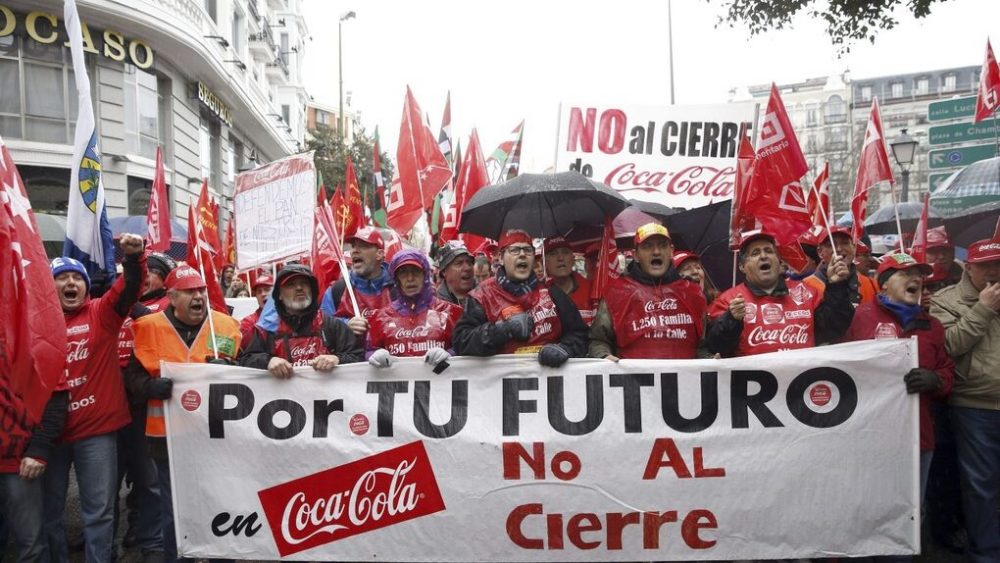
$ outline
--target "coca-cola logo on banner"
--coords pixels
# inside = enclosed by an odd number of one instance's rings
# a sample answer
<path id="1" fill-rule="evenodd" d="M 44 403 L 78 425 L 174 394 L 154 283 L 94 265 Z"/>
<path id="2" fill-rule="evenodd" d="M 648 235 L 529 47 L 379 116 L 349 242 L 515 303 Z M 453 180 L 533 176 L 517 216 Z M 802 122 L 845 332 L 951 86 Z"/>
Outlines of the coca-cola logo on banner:
<path id="1" fill-rule="evenodd" d="M 782 327 L 776 327 L 772 329 L 766 329 L 761 326 L 755 326 L 750 332 L 747 338 L 749 346 L 758 346 L 770 344 L 778 344 L 788 346 L 795 346 L 799 347 L 808 345 L 809 341 L 808 327 L 805 325 L 789 325 Z"/>
<path id="2" fill-rule="evenodd" d="M 426 325 L 423 325 L 412 328 L 398 328 L 394 334 L 394 337 L 398 340 L 422 338 L 428 337 L 430 333 L 430 327 Z"/>
<path id="3" fill-rule="evenodd" d="M 423 442 L 417 441 L 390 450 L 260 491 L 258 495 L 279 553 L 283 557 L 314 547 L 446 510 Z"/>
<path id="4" fill-rule="evenodd" d="M 663 300 L 657 301 L 647 301 L 644 305 L 644 310 L 646 314 L 655 312 L 676 310 L 678 306 L 678 302 L 676 298 L 664 298 Z"/>

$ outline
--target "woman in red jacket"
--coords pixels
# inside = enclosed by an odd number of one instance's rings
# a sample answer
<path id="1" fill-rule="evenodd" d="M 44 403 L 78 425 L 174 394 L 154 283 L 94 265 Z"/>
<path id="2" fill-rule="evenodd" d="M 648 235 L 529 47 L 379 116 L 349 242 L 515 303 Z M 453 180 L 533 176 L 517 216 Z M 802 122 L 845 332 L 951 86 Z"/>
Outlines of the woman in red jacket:
<path id="1" fill-rule="evenodd" d="M 921 466 L 920 481 L 922 501 L 934 448 L 934 431 L 930 400 L 942 400 L 950 394 L 954 379 L 954 363 L 945 350 L 944 329 L 940 322 L 922 309 L 921 300 L 924 277 L 932 273 L 932 269 L 928 264 L 918 262 L 907 254 L 898 253 L 883 256 L 876 275 L 880 289 L 876 301 L 862 304 L 856 309 L 852 323 L 845 336 L 844 341 L 889 338 L 901 338 L 918 337 L 918 366 L 902 376 L 908 393 L 920 393 L 920 434 Z"/>

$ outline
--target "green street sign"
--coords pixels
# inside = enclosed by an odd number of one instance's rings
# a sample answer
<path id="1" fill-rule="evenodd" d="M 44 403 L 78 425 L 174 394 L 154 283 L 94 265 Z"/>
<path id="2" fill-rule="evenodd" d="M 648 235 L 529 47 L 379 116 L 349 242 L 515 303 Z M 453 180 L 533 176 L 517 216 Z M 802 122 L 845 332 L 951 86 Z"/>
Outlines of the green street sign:
<path id="1" fill-rule="evenodd" d="M 980 140 L 995 139 L 996 135 L 996 127 L 992 119 L 977 124 L 969 123 L 961 123 L 955 124 L 934 126 L 930 127 L 928 133 L 930 145 L 957 143 Z"/>
<path id="2" fill-rule="evenodd" d="M 940 213 L 945 216 L 951 215 L 959 211 L 985 203 L 988 203 L 996 200 L 996 196 L 988 195 L 982 195 L 980 196 L 966 196 L 962 197 L 932 198 L 930 201 L 931 205 Z"/>
<path id="3" fill-rule="evenodd" d="M 933 194 L 943 182 L 955 172 L 955 169 L 950 171 L 941 173 L 932 173 L 928 175 L 928 189 L 931 194 Z"/>
<path id="4" fill-rule="evenodd" d="M 929 168 L 934 169 L 957 167 L 965 166 L 972 163 L 988 159 L 997 156 L 997 147 L 995 143 L 990 144 L 976 145 L 944 149 L 930 150 L 928 156 Z"/>
<path id="5" fill-rule="evenodd" d="M 945 100 L 933 102 L 928 105 L 928 121 L 939 121 L 963 118 L 973 116 L 975 112 L 976 102 L 976 96 Z"/>

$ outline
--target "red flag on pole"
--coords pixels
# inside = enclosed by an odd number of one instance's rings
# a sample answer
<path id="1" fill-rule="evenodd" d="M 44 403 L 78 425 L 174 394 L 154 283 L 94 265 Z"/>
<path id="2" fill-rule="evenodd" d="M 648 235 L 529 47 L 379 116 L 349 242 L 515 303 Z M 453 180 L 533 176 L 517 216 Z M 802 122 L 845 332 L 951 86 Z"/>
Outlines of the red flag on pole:
<path id="1" fill-rule="evenodd" d="M 39 231 L 24 185 L 6 146 L 0 137 L 0 271 L 5 276 L 0 285 L 0 389 L 10 389 L 0 394 L 0 410 L 11 424 L 11 432 L 0 432 L 0 458 L 8 457 L 5 452 L 14 451 L 14 457 L 22 454 L 29 434 L 21 436 L 18 428 L 28 432 L 30 426 L 40 421 L 42 413 L 51 393 L 65 378 L 67 338 L 65 321 Z"/>
<path id="2" fill-rule="evenodd" d="M 853 217 L 852 237 L 856 243 L 863 234 L 863 226 L 867 211 L 868 191 L 878 183 L 886 180 L 894 182 L 885 144 L 877 97 L 872 102 L 871 112 L 866 129 L 863 146 L 860 157 L 855 187 L 851 203 L 851 210 Z"/>
<path id="3" fill-rule="evenodd" d="M 224 261 L 230 264 L 236 264 L 235 244 L 233 228 L 234 222 L 232 216 L 227 223 L 224 246 Z"/>
<path id="4" fill-rule="evenodd" d="M 165 252 L 169 249 L 172 232 L 170 207 L 168 202 L 162 151 L 161 146 L 157 148 L 154 178 L 147 213 L 147 246 L 149 250 L 157 252 Z"/>
<path id="5" fill-rule="evenodd" d="M 410 230 L 423 212 L 433 204 L 435 196 L 446 186 L 452 176 L 450 168 L 433 135 L 422 119 L 422 113 L 409 87 L 407 88 L 397 151 L 397 165 L 400 183 L 392 185 L 387 206 L 389 226 L 399 233 L 404 234 Z"/>
<path id="6" fill-rule="evenodd" d="M 925 194 L 923 206 L 920 219 L 915 229 L 913 242 L 910 252 L 911 256 L 918 262 L 926 262 L 927 243 L 929 222 L 929 194 Z"/>
<path id="7" fill-rule="evenodd" d="M 352 160 L 348 154 L 345 176 L 345 186 L 342 206 L 334 209 L 336 224 L 339 232 L 346 238 L 351 236 L 365 226 L 361 195 Z"/>
<path id="8" fill-rule="evenodd" d="M 454 202 L 454 217 L 452 225 L 442 232 L 442 240 L 453 240 L 460 237 L 469 249 L 476 248 L 486 240 L 482 237 L 466 233 L 458 234 L 457 229 L 460 224 L 463 210 L 466 205 L 478 191 L 491 184 L 477 130 L 473 128 L 456 183 Z"/>
<path id="9" fill-rule="evenodd" d="M 730 249 L 737 249 L 740 242 L 739 237 L 741 232 L 754 229 L 754 217 L 746 215 L 746 201 L 753 173 L 753 166 L 756 156 L 748 135 L 744 132 L 740 144 L 737 161 L 734 195 L 732 202 L 730 233 Z"/>
<path id="10" fill-rule="evenodd" d="M 328 202 L 324 202 L 321 206 L 317 207 L 314 212 L 314 234 L 312 244 L 310 260 L 320 288 L 325 288 L 337 278 L 343 254 L 338 235 L 333 225 L 333 212 Z"/>
<path id="11" fill-rule="evenodd" d="M 1000 69 L 994 56 L 989 39 L 986 48 L 985 59 L 981 71 L 978 90 L 974 122 L 978 122 L 991 116 L 1000 104 Z"/>
<path id="12" fill-rule="evenodd" d="M 190 206 L 188 216 L 188 250 L 187 261 L 188 265 L 202 273 L 205 279 L 210 307 L 218 312 L 229 314 L 214 263 L 213 248 L 205 238 L 206 234 L 202 227 L 202 221 L 195 219 L 195 213 L 203 213 L 195 206 Z"/>
<path id="13" fill-rule="evenodd" d="M 599 302 L 606 290 L 611 279 L 618 278 L 617 263 L 617 247 L 615 241 L 613 222 L 613 218 L 607 217 L 603 228 L 601 246 L 598 257 L 596 277 L 591 286 L 590 300 L 595 303 Z"/>

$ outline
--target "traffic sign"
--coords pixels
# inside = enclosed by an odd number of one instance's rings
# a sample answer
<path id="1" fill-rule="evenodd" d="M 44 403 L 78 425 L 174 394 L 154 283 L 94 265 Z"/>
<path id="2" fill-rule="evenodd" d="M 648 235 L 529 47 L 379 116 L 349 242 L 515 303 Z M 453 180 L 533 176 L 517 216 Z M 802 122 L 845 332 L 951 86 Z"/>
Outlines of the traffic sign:
<path id="1" fill-rule="evenodd" d="M 965 166 L 972 163 L 988 159 L 997 156 L 997 147 L 995 143 L 987 144 L 975 145 L 945 149 L 938 149 L 929 151 L 928 158 L 930 168 L 935 169 Z"/>
<path id="2" fill-rule="evenodd" d="M 971 123 L 963 123 L 933 126 L 928 129 L 929 145 L 947 144 L 989 139 L 995 139 L 996 135 L 996 126 L 992 120 L 988 120 L 977 124 Z"/>
<path id="3" fill-rule="evenodd" d="M 975 112 L 976 102 L 976 96 L 971 96 L 967 97 L 932 102 L 928 106 L 928 121 L 939 121 L 963 118 L 973 116 Z"/>
<path id="4" fill-rule="evenodd" d="M 933 194 L 943 182 L 955 172 L 955 169 L 950 171 L 941 173 L 932 173 L 928 175 L 928 187 L 929 193 Z"/>

